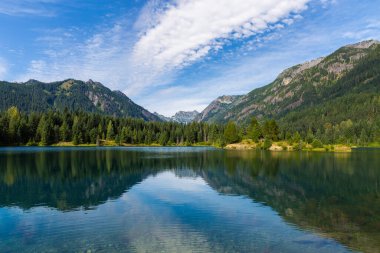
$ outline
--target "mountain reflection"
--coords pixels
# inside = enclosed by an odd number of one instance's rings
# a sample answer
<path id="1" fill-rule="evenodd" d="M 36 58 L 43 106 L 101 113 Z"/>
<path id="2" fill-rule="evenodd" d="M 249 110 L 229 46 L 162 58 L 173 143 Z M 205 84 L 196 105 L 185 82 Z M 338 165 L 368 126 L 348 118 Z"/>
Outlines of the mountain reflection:
<path id="1" fill-rule="evenodd" d="M 222 194 L 245 196 L 269 206 L 290 223 L 335 239 L 352 248 L 367 252 L 378 252 L 380 247 L 380 171 L 377 167 L 380 163 L 379 151 L 359 151 L 343 154 L 281 152 L 277 153 L 254 151 L 229 151 L 189 148 L 187 152 L 178 152 L 174 149 L 124 149 L 120 148 L 110 149 L 51 149 L 41 152 L 37 150 L 29 152 L 12 152 L 0 151 L 0 207 L 16 206 L 26 210 L 38 206 L 46 206 L 64 211 L 95 208 L 110 199 L 117 199 L 125 192 L 148 177 L 163 171 L 172 171 L 179 177 L 193 177 L 200 176 L 215 190 Z"/>

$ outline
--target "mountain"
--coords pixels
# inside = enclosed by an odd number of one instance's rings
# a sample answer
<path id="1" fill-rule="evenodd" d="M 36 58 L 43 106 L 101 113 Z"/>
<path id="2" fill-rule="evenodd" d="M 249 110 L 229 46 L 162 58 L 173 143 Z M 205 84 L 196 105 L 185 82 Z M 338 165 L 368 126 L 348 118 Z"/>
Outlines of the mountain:
<path id="1" fill-rule="evenodd" d="M 159 117 L 161 121 L 168 122 L 172 121 L 171 120 L 171 117 L 167 117 L 156 112 L 153 113 L 153 114 L 158 117 Z"/>
<path id="2" fill-rule="evenodd" d="M 172 121 L 180 123 L 189 123 L 191 122 L 198 116 L 199 112 L 195 110 L 193 111 L 181 111 L 177 112 L 174 116 L 171 117 Z"/>
<path id="3" fill-rule="evenodd" d="M 195 110 L 193 111 L 181 111 L 177 112 L 174 116 L 170 117 L 167 117 L 156 112 L 154 114 L 158 117 L 163 121 L 170 122 L 185 123 L 183 124 L 189 123 L 193 121 L 198 117 L 199 113 L 199 112 Z"/>
<path id="4" fill-rule="evenodd" d="M 238 103 L 238 101 L 244 96 L 221 96 L 216 99 L 200 113 L 196 116 L 194 120 L 199 122 L 202 121 L 208 121 L 215 122 L 222 121 L 224 120 L 218 117 L 224 114 L 223 113 L 233 108 L 234 104 Z"/>
<path id="5" fill-rule="evenodd" d="M 70 110 L 82 110 L 88 112 L 98 113 L 122 117 L 129 117 L 140 118 L 149 121 L 161 121 L 160 118 L 135 103 L 123 93 L 119 91 L 112 91 L 100 83 L 90 80 L 86 82 L 70 79 L 67 80 L 49 83 L 45 83 L 34 80 L 30 80 L 24 83 L 20 83 L 0 82 L 0 110 L 3 111 L 12 106 L 16 106 L 22 111 L 29 112 L 33 111 L 42 112 L 48 110 L 63 110 L 67 108 Z"/>
<path id="6" fill-rule="evenodd" d="M 242 123 L 248 121 L 253 116 L 260 118 L 276 118 L 289 127 L 295 127 L 311 123 L 321 124 L 326 122 L 337 123 L 343 120 L 351 119 L 352 120 L 369 118 L 379 120 L 378 114 L 380 103 L 380 41 L 370 40 L 343 47 L 330 55 L 286 69 L 271 83 L 263 87 L 254 90 L 244 96 L 233 96 L 233 99 L 227 99 L 231 96 L 223 96 L 214 101 L 197 117 L 196 121 L 215 122 L 225 122 L 232 120 Z"/>

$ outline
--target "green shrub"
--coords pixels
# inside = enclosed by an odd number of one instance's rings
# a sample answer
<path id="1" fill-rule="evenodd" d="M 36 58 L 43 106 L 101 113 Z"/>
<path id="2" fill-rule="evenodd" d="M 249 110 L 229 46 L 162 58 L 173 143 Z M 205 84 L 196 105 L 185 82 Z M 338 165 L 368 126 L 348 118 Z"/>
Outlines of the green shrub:
<path id="1" fill-rule="evenodd" d="M 315 148 L 323 148 L 323 144 L 320 140 L 316 139 L 314 139 L 314 141 L 312 143 L 312 147 Z"/>
<path id="2" fill-rule="evenodd" d="M 272 146 L 272 142 L 269 138 L 265 138 L 262 148 L 265 150 L 267 150 Z"/>
<path id="3" fill-rule="evenodd" d="M 297 151 L 301 151 L 303 149 L 303 145 L 302 141 L 299 142 L 294 144 L 293 146 L 293 150 Z"/>

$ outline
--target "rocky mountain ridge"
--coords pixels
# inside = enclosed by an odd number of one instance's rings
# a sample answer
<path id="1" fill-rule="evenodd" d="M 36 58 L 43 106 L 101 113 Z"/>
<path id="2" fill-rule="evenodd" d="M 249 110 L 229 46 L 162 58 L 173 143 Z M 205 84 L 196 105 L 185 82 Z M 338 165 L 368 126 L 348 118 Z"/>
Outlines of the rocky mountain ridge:
<path id="1" fill-rule="evenodd" d="M 236 103 L 238 103 L 243 96 L 238 95 L 226 96 L 228 95 L 224 95 L 219 97 L 213 101 L 200 113 L 193 120 L 198 122 L 205 121 L 214 121 L 214 116 L 226 111 L 230 108 Z"/>
<path id="2" fill-rule="evenodd" d="M 176 113 L 172 116 L 171 117 L 167 117 L 156 112 L 154 114 L 159 117 L 162 121 L 171 122 L 183 123 L 186 124 L 191 122 L 195 120 L 195 119 L 199 114 L 199 112 L 195 110 L 193 111 L 180 111 Z"/>

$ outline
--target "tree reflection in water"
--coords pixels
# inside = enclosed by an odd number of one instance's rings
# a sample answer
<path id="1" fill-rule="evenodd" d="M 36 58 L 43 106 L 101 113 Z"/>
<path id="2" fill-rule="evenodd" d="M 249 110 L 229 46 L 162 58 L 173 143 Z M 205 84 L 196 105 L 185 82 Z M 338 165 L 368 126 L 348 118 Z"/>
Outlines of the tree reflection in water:
<path id="1" fill-rule="evenodd" d="M 343 153 L 274 152 L 254 151 L 228 151 L 208 149 L 177 149 L 173 148 L 145 149 L 134 148 L 130 149 L 116 148 L 82 149 L 52 149 L 42 152 L 38 149 L 32 149 L 25 152 L 20 149 L 0 151 L 0 207 L 16 206 L 26 210 L 38 206 L 45 206 L 64 211 L 71 211 L 81 209 L 93 209 L 111 199 L 117 199 L 131 188 L 148 177 L 163 171 L 171 171 L 180 177 L 191 177 L 200 176 L 215 190 L 222 194 L 245 196 L 270 207 L 277 212 L 288 222 L 304 229 L 308 229 L 335 239 L 352 248 L 367 252 L 378 252 L 380 248 L 380 173 L 378 167 L 380 163 L 380 152 L 368 150 Z"/>

